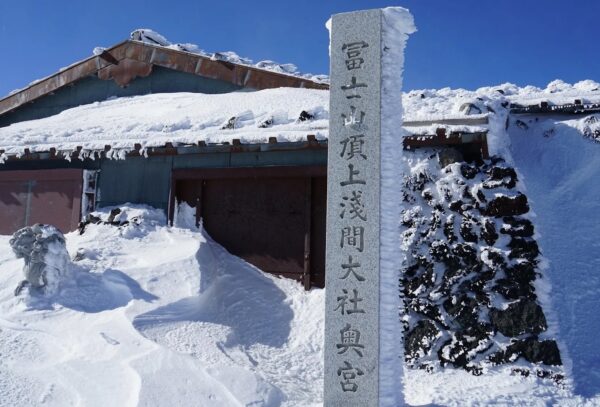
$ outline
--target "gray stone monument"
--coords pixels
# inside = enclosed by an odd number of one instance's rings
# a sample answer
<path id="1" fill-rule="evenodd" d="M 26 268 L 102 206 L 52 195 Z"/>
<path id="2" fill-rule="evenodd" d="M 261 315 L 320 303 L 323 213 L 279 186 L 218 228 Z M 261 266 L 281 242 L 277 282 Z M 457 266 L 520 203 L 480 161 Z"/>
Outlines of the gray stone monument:
<path id="1" fill-rule="evenodd" d="M 382 224 L 393 211 L 387 210 L 381 201 L 382 192 L 391 185 L 382 179 L 382 167 L 389 180 L 393 172 L 384 170 L 394 164 L 384 150 L 389 147 L 382 136 L 382 129 L 398 141 L 390 147 L 402 149 L 400 129 L 401 121 L 401 80 L 404 43 L 408 34 L 414 30 L 411 17 L 407 10 L 395 8 L 360 11 L 334 15 L 329 24 L 331 38 L 330 51 L 331 63 L 329 148 L 328 155 L 328 186 L 326 274 L 325 373 L 324 406 L 366 406 L 391 405 L 398 401 L 393 397 L 381 397 L 380 376 L 382 367 L 380 353 L 383 349 L 392 355 L 395 351 L 382 347 L 385 341 L 397 341 L 397 348 L 401 346 L 401 335 L 393 338 L 395 329 L 390 336 L 389 325 L 400 325 L 398 314 L 398 279 L 387 281 L 388 299 L 381 297 L 380 270 L 384 262 L 389 270 L 395 268 L 393 261 L 388 263 L 382 253 L 393 256 L 394 244 L 382 245 Z M 408 16 L 409 29 L 402 31 L 403 20 L 397 15 Z M 390 364 L 402 365 L 401 359 L 394 355 Z M 381 333 L 380 324 L 387 326 L 387 339 Z M 388 383 L 400 385 L 399 377 L 394 377 Z M 399 61 L 386 67 L 395 54 Z M 391 319 L 382 318 L 381 310 L 391 315 Z M 400 375 L 396 372 L 387 371 L 385 377 Z M 391 36 L 399 36 L 398 41 L 390 40 Z M 388 199 L 400 199 L 392 194 Z M 390 236 L 396 236 L 392 227 Z M 398 126 L 390 130 L 391 123 Z M 390 53 L 388 43 L 394 50 Z"/>

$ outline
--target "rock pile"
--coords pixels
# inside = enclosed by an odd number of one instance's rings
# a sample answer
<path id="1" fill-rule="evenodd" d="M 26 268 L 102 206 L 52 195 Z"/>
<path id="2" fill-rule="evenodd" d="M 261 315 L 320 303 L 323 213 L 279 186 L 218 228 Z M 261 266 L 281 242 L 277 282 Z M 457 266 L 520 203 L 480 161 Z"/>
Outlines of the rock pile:
<path id="1" fill-rule="evenodd" d="M 404 342 L 406 363 L 411 367 L 431 370 L 450 365 L 479 375 L 489 366 L 514 362 L 519 359 L 535 364 L 538 374 L 561 378 L 551 366 L 562 365 L 556 341 L 543 337 L 548 324 L 537 297 L 533 283 L 540 276 L 538 267 L 540 251 L 534 237 L 534 226 L 528 218 L 529 205 L 526 196 L 517 190 L 517 173 L 498 158 L 494 158 L 480 166 L 463 163 L 454 163 L 440 170 L 433 159 L 426 160 L 417 172 L 404 178 L 403 197 L 409 208 L 403 213 L 403 245 L 408 255 L 400 283 L 404 307 L 403 322 L 405 333 Z"/>

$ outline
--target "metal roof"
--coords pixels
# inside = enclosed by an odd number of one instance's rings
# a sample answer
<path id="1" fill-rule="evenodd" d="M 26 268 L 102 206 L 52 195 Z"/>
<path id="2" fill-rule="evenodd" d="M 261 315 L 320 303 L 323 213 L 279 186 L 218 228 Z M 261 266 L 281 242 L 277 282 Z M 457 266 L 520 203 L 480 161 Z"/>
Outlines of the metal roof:
<path id="1" fill-rule="evenodd" d="M 90 75 L 95 75 L 104 80 L 113 80 L 121 86 L 125 86 L 137 76 L 146 76 L 150 74 L 154 65 L 227 82 L 240 86 L 257 90 L 280 87 L 289 87 L 323 89 L 329 89 L 327 84 L 315 82 L 308 79 L 221 60 L 213 60 L 208 57 L 192 53 L 154 45 L 137 41 L 127 40 L 105 50 L 99 55 L 95 55 L 73 64 L 57 73 L 35 82 L 13 94 L 0 99 L 0 115 L 11 111 Z"/>

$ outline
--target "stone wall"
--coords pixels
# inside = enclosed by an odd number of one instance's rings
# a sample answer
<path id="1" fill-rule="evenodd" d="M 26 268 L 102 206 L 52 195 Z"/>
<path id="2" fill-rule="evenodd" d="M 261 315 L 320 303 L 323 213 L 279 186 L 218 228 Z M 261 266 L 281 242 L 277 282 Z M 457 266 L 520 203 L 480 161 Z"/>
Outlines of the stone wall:
<path id="1" fill-rule="evenodd" d="M 516 362 L 528 364 L 539 375 L 561 380 L 560 370 L 561 360 L 557 343 L 546 333 L 548 324 L 533 283 L 540 277 L 540 251 L 534 237 L 534 226 L 527 215 L 529 208 L 527 197 L 517 189 L 517 173 L 500 158 L 494 158 L 480 165 L 454 162 L 441 170 L 433 154 L 412 167 L 417 169 L 403 180 L 403 198 L 408 209 L 404 212 L 402 222 L 403 247 L 408 254 L 400 283 L 405 308 L 402 317 L 405 333 L 404 339 L 406 364 L 410 367 L 431 370 L 451 366 L 482 375 L 491 366 Z M 523 374 L 529 374 L 529 369 L 514 369 Z"/>

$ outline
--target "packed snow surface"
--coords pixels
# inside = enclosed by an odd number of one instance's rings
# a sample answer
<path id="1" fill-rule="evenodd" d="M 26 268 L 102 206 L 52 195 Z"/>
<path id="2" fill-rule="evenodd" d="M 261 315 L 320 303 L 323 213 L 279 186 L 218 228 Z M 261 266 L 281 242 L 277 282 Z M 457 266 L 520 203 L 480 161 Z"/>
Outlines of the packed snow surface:
<path id="1" fill-rule="evenodd" d="M 527 185 L 527 192 L 537 216 L 535 220 L 540 236 L 541 248 L 549 263 L 546 273 L 552 282 L 552 298 L 565 351 L 570 356 L 571 372 L 576 392 L 586 397 L 593 397 L 600 406 L 600 302 L 599 298 L 600 284 L 600 146 L 600 114 L 577 118 L 524 116 L 518 126 L 512 119 L 508 128 L 514 160 Z"/>
<path id="2" fill-rule="evenodd" d="M 70 233 L 65 236 L 72 258 L 72 280 L 63 282 L 57 294 L 48 296 L 32 290 L 18 297 L 13 296 L 13 289 L 21 279 L 22 260 L 16 259 L 8 243 L 9 235 L 0 237 L 0 405 L 13 407 L 39 405 L 120 406 L 322 406 L 324 290 L 316 289 L 306 292 L 299 283 L 267 275 L 229 253 L 193 225 L 193 210 L 184 207 L 179 211 L 176 227 L 167 227 L 161 211 L 139 206 L 124 206 L 118 221 L 128 220 L 130 224 L 119 227 L 108 225 L 88 225 L 84 234 Z M 412 405 L 525 405 L 544 406 L 550 404 L 570 406 L 598 405 L 598 398 L 588 399 L 573 393 L 571 387 L 558 387 L 551 381 L 511 374 L 509 368 L 492 369 L 481 377 L 449 367 L 443 373 L 431 374 L 423 370 L 412 370 L 404 377 L 402 389 L 406 402 Z"/>
<path id="3" fill-rule="evenodd" d="M 15 297 L 12 292 L 22 277 L 22 260 L 16 259 L 8 243 L 9 235 L 0 237 L 0 405 L 5 406 L 183 406 L 318 406 L 322 399 L 322 360 L 324 291 L 317 289 L 306 292 L 299 283 L 267 275 L 228 253 L 201 231 L 166 226 L 162 211 L 139 207 L 127 207 L 119 220 L 130 220 L 127 226 L 88 225 L 84 234 L 71 233 L 66 235 L 69 252 L 81 259 L 71 264 L 73 279 L 63 282 L 57 295 L 47 296 L 35 291 Z"/>

